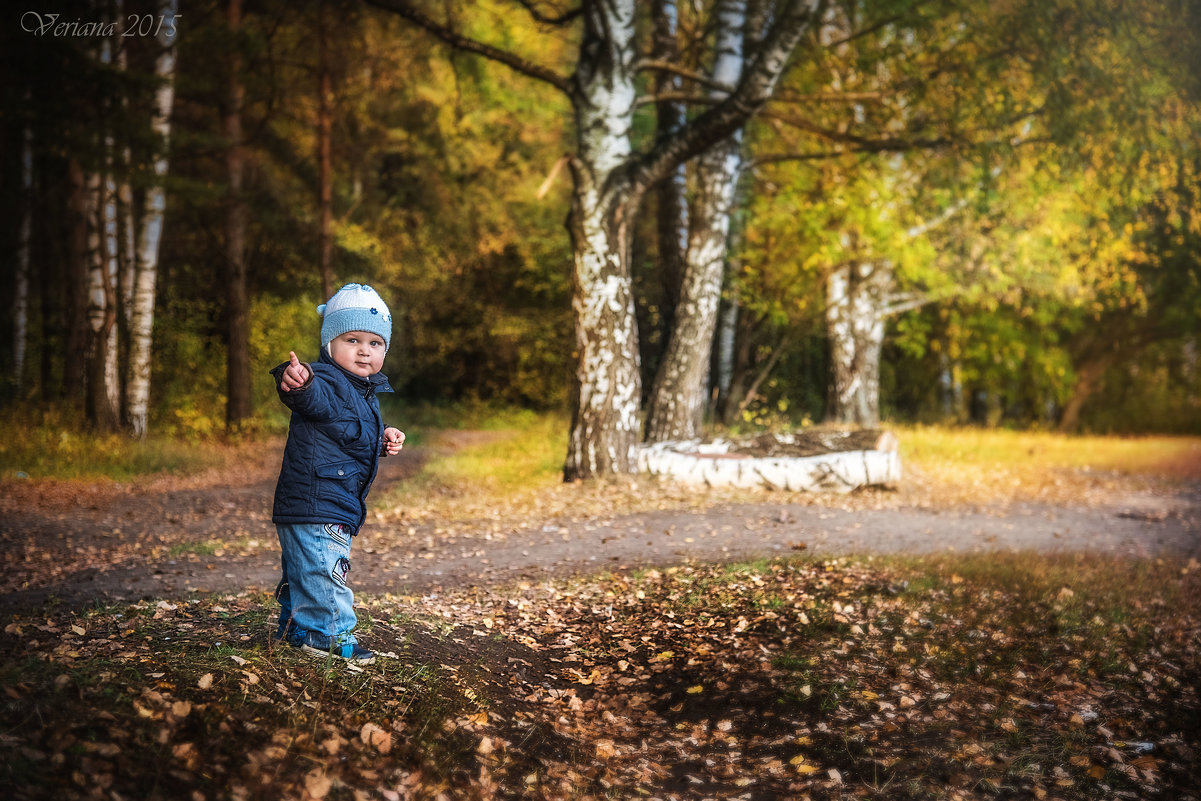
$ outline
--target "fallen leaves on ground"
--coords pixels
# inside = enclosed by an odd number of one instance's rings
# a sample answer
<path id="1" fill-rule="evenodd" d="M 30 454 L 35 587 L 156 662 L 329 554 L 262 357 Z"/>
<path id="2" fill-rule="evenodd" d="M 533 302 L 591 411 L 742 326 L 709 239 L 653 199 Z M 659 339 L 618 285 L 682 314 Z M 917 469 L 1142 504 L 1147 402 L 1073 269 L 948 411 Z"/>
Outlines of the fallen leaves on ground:
<path id="1" fill-rule="evenodd" d="M 1082 557 L 997 556 L 982 560 L 776 561 L 734 566 L 701 565 L 416 597 L 364 598 L 365 641 L 381 654 L 376 664 L 354 672 L 270 643 L 270 599 L 257 594 L 13 618 L 4 630 L 0 788 L 5 798 L 528 798 L 1063 799 L 1198 798 L 1199 581 L 1197 564 Z"/>

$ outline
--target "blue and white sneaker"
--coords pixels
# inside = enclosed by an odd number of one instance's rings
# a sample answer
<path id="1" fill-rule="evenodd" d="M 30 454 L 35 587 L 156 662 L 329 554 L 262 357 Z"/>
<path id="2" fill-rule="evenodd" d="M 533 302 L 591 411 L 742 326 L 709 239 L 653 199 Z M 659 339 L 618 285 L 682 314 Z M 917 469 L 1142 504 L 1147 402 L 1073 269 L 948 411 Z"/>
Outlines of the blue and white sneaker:
<path id="1" fill-rule="evenodd" d="M 289 632 L 286 636 L 275 639 L 300 649 L 306 656 L 323 659 L 336 657 L 357 665 L 368 665 L 375 662 L 375 653 L 361 646 L 351 637 L 347 642 L 331 642 L 329 638 L 312 632 Z"/>
<path id="2" fill-rule="evenodd" d="M 331 643 L 328 648 L 323 649 L 307 643 L 302 643 L 300 647 L 305 654 L 314 658 L 325 659 L 332 657 L 341 658 L 352 664 L 359 665 L 366 665 L 373 664 L 376 658 L 373 652 L 361 646 L 356 642 L 343 644 Z"/>

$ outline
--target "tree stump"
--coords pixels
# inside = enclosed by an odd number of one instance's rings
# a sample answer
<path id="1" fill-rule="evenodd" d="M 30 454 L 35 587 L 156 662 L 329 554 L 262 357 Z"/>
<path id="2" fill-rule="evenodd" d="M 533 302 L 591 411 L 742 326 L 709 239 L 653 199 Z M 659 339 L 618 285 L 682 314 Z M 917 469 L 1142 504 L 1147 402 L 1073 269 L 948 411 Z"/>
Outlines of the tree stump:
<path id="1" fill-rule="evenodd" d="M 739 440 L 722 439 L 664 442 L 643 446 L 639 453 L 639 469 L 650 474 L 667 476 L 692 484 L 818 492 L 848 492 L 862 487 L 895 485 L 902 477 L 897 437 L 890 432 L 877 430 L 845 431 L 822 430 L 780 434 L 770 433 Z"/>

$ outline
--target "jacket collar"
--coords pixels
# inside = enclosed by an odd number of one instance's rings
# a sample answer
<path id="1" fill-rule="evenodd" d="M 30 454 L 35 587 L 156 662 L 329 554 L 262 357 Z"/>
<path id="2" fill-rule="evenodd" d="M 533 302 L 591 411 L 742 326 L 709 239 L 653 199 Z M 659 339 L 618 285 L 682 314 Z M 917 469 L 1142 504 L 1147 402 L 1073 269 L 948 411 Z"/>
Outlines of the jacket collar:
<path id="1" fill-rule="evenodd" d="M 372 393 L 394 392 L 385 375 L 381 372 L 365 377 L 354 374 L 336 363 L 322 347 L 319 358 L 320 363 L 326 364 L 341 372 L 361 394 L 368 398 Z"/>

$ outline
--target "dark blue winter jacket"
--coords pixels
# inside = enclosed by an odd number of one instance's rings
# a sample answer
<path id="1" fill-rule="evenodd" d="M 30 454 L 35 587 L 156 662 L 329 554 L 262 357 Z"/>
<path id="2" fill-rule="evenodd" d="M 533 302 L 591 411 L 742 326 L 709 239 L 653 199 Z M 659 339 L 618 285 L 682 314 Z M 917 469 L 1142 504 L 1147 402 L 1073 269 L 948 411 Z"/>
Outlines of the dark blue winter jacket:
<path id="1" fill-rule="evenodd" d="M 393 391 L 382 372 L 363 379 L 335 364 L 323 350 L 319 362 L 307 366 L 311 374 L 307 383 L 286 393 L 278 388 L 286 362 L 272 370 L 280 400 L 293 411 L 282 466 L 275 493 L 272 520 L 276 523 L 344 523 L 357 532 L 365 520 L 367 496 L 376 474 L 383 443 L 383 426 L 376 393 Z"/>

